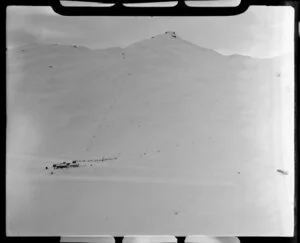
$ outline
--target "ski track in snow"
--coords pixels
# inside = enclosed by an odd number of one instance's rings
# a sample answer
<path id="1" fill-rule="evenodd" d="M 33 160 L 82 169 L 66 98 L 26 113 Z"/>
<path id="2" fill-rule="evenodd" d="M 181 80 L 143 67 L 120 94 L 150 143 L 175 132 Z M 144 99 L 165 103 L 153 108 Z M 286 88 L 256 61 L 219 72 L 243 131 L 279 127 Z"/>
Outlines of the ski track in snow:
<path id="1" fill-rule="evenodd" d="M 97 127 L 96 127 L 88 144 L 86 150 L 87 151 L 91 150 L 93 146 L 93 142 L 96 137 L 96 132 L 98 132 L 98 136 L 101 136 L 101 131 L 103 124 L 104 121 L 108 118 L 110 113 L 112 112 L 114 107 L 117 103 L 117 102 L 121 95 L 123 91 L 124 85 L 127 79 L 123 78 L 120 88 L 119 92 L 118 92 L 114 98 L 112 103 L 107 110 L 103 116 Z"/>

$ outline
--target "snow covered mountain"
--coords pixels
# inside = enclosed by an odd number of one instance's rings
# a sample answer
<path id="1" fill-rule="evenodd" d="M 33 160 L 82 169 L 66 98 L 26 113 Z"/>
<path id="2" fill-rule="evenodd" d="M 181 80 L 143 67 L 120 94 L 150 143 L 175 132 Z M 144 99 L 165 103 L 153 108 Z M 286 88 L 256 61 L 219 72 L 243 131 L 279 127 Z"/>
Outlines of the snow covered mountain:
<path id="1" fill-rule="evenodd" d="M 174 126 L 176 132 L 180 128 L 187 136 L 189 131 L 195 135 L 197 129 L 191 123 L 195 125 L 201 121 L 201 126 L 195 126 L 210 133 L 213 129 L 202 129 L 208 125 L 223 126 L 230 130 L 228 126 L 242 126 L 241 112 L 248 109 L 246 102 L 251 103 L 252 108 L 256 108 L 250 116 L 260 116 L 263 120 L 268 114 L 261 110 L 267 107 L 268 91 L 273 82 L 261 82 L 262 74 L 269 80 L 276 80 L 276 68 L 271 69 L 269 60 L 256 60 L 245 57 L 225 57 L 213 51 L 198 47 L 166 32 L 153 38 L 136 43 L 124 49 L 112 48 L 107 50 L 93 51 L 83 47 L 52 45 L 36 45 L 13 52 L 9 62 L 8 89 L 11 120 L 24 125 L 11 123 L 12 128 L 11 143 L 8 147 L 8 153 L 36 153 L 46 155 L 73 156 L 77 154 L 96 154 L 100 152 L 116 152 L 130 140 L 136 148 L 141 138 L 146 143 L 148 135 L 156 131 L 163 136 L 159 131 Z M 242 89 L 248 90 L 248 100 L 242 103 L 246 96 L 241 95 Z M 254 92 L 258 85 L 262 87 L 268 85 L 263 91 Z M 179 138 L 183 134 L 173 134 Z M 31 136 L 31 141 L 27 141 L 27 136 Z M 252 106 L 256 101 L 257 107 Z M 14 119 L 14 115 L 19 117 Z"/>
<path id="2" fill-rule="evenodd" d="M 281 101 L 282 84 L 285 79 L 289 79 L 290 67 L 285 60 L 291 60 L 290 56 L 265 59 L 257 59 L 238 55 L 224 56 L 214 51 L 199 47 L 182 39 L 175 32 L 170 31 L 133 44 L 125 48 L 111 48 L 104 50 L 93 50 L 79 46 L 51 45 L 36 44 L 7 52 L 8 67 L 7 72 L 8 121 L 7 154 L 13 156 L 32 156 L 38 158 L 57 158 L 76 159 L 118 155 L 120 159 L 105 168 L 73 172 L 77 175 L 97 176 L 101 181 L 102 208 L 91 222 L 101 225 L 101 233 L 111 233 L 112 228 L 132 234 L 145 231 L 147 227 L 152 229 L 151 234 L 183 232 L 188 228 L 191 233 L 216 235 L 214 228 L 219 228 L 220 234 L 251 234 L 280 232 L 284 234 L 289 231 L 280 223 L 293 215 L 292 205 L 287 206 L 280 194 L 285 192 L 285 187 L 274 188 L 274 183 L 280 184 L 276 169 L 282 168 L 281 135 L 280 131 L 283 108 Z M 33 232 L 38 229 L 45 233 L 47 228 L 52 234 L 63 233 L 98 233 L 98 226 L 85 227 L 67 212 L 56 218 L 61 223 L 59 228 L 43 218 L 49 216 L 60 206 L 55 203 L 48 204 L 42 199 L 46 192 L 55 198 L 62 197 L 72 186 L 53 193 L 48 183 L 36 190 L 41 196 L 35 203 L 35 217 L 31 226 L 26 225 L 24 220 L 28 211 L 24 210 L 12 223 L 12 230 L 16 229 L 20 232 Z M 121 191 L 129 196 L 140 194 L 133 200 L 140 205 L 134 209 L 129 198 L 126 205 L 121 206 L 116 195 Z M 13 159 L 7 163 L 10 173 L 31 173 L 28 168 L 36 167 L 40 163 L 29 164 L 23 172 L 18 171 L 17 160 Z M 10 202 L 15 201 L 9 207 L 14 211 L 19 205 L 13 184 L 9 184 Z M 87 199 L 90 208 L 98 209 L 96 204 L 100 199 L 92 195 L 83 194 Z M 182 212 L 177 215 L 181 220 L 168 224 L 175 215 L 168 215 L 169 206 Z M 78 217 L 93 218 L 93 212 L 83 208 L 75 213 Z M 109 218 L 118 211 L 120 221 L 106 221 L 105 217 L 100 218 L 100 211 Z M 157 217 L 166 225 L 164 229 L 154 226 Z M 176 189 L 172 185 L 189 185 L 190 190 Z M 129 216 L 137 220 L 131 225 L 125 224 Z M 152 196 L 161 198 L 155 203 L 148 202 Z M 149 224 L 142 222 L 139 215 L 149 218 Z M 135 183 L 132 190 L 121 182 Z M 116 194 L 112 196 L 109 187 L 118 183 L 113 190 Z M 101 190 L 91 185 L 87 191 Z M 28 201 L 22 207 L 33 209 Z M 161 188 L 160 184 L 168 184 L 168 189 Z M 182 194 L 182 200 L 176 200 L 178 193 Z M 192 222 L 184 227 L 186 221 Z"/>

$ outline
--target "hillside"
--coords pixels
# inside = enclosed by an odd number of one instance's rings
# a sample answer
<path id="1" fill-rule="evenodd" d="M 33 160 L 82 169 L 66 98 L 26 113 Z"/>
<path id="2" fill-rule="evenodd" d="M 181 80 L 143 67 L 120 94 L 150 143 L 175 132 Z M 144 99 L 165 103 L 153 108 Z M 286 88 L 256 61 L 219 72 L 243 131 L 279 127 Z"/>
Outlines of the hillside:
<path id="1" fill-rule="evenodd" d="M 8 178 L 9 193 L 10 232 L 52 234 L 60 233 L 67 234 L 78 233 L 87 234 L 112 233 L 111 229 L 131 234 L 144 232 L 151 234 L 190 232 L 196 234 L 216 234 L 216 227 L 219 234 L 288 234 L 291 229 L 292 205 L 282 196 L 286 191 L 284 179 L 275 171 L 286 166 L 282 161 L 282 135 L 280 131 L 283 108 L 281 100 L 283 80 L 289 79 L 289 65 L 284 65 L 291 56 L 266 59 L 258 59 L 236 55 L 224 56 L 214 51 L 193 45 L 171 32 L 167 32 L 136 43 L 124 48 L 110 48 L 106 50 L 93 50 L 78 46 L 50 45 L 37 44 L 8 52 L 7 86 L 8 104 L 7 152 L 8 156 L 7 167 L 12 176 Z M 62 159 L 79 159 L 94 158 L 100 156 L 118 156 L 118 160 L 104 166 L 58 173 L 51 177 L 43 171 L 44 161 L 51 158 Z M 19 182 L 27 188 L 21 197 L 16 186 Z M 25 224 L 30 211 L 32 224 Z M 133 221 L 132 225 L 126 223 L 130 216 Z M 79 219 L 89 223 L 86 227 Z M 49 204 L 46 198 L 53 198 Z"/>

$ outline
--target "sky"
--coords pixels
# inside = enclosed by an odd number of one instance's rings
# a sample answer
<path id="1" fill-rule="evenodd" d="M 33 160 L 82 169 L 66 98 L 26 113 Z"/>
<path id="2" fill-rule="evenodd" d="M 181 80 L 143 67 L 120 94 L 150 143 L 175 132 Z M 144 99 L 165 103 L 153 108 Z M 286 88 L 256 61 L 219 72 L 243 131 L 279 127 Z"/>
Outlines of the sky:
<path id="1" fill-rule="evenodd" d="M 294 12 L 293 8 L 286 6 L 252 6 L 244 13 L 236 16 L 194 17 L 92 17 L 81 17 L 62 16 L 55 13 L 50 7 L 16 6 L 11 6 L 7 8 L 7 48 L 9 49 L 31 44 L 36 43 L 43 43 L 48 44 L 53 43 L 73 45 L 73 44 L 86 46 L 92 49 L 103 49 L 111 47 L 125 47 L 131 44 L 168 31 L 175 31 L 178 36 L 199 46 L 206 48 L 212 49 L 226 55 L 238 54 L 261 58 L 277 56 L 286 53 L 293 52 L 293 48 Z"/>

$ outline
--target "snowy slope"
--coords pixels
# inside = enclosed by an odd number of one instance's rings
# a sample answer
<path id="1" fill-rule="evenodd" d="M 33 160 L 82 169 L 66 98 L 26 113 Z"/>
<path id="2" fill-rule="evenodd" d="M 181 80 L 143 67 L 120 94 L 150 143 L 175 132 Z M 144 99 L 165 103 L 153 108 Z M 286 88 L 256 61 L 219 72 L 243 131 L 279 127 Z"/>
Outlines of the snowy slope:
<path id="1" fill-rule="evenodd" d="M 268 59 L 257 59 L 235 55 L 227 56 L 194 45 L 168 32 L 123 48 L 111 48 L 104 50 L 91 50 L 86 47 L 54 45 L 33 45 L 8 52 L 8 136 L 7 140 L 8 190 L 9 231 L 13 234 L 55 234 L 111 234 L 115 232 L 123 234 L 169 234 L 180 233 L 225 235 L 290 234 L 291 230 L 292 204 L 283 198 L 282 193 L 286 193 L 283 176 L 275 171 L 284 167 L 282 160 L 280 126 L 282 110 L 281 99 L 282 81 L 289 73 L 283 64 L 291 56 Z M 65 159 L 87 159 L 101 156 L 118 156 L 118 160 L 99 166 L 57 173 L 51 177 L 43 169 L 48 158 Z M 30 214 L 32 219 L 30 224 L 26 223 Z"/>

